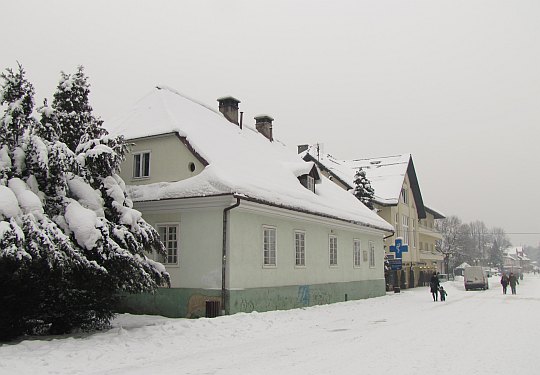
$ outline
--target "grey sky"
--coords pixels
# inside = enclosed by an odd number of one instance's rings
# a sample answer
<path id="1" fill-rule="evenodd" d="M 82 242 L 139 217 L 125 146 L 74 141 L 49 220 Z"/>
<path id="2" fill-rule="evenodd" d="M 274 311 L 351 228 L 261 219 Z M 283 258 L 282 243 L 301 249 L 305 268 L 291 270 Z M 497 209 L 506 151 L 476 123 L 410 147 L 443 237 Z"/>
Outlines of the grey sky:
<path id="1" fill-rule="evenodd" d="M 325 151 L 342 160 L 412 152 L 425 204 L 450 215 L 457 215 L 464 221 L 482 220 L 490 227 L 502 227 L 509 233 L 540 233 L 539 165 L 538 140 L 540 133 L 540 4 L 539 0 L 522 1 L 439 1 L 395 0 L 313 1 L 239 0 L 215 1 L 2 1 L 0 6 L 3 15 L 0 68 L 15 67 L 18 59 L 23 65 L 36 88 L 38 101 L 52 96 L 61 70 L 72 73 L 79 64 L 84 65 L 92 85 L 92 106 L 104 121 L 125 110 L 157 84 L 165 84 L 217 108 L 216 98 L 230 94 L 242 101 L 245 122 L 253 123 L 253 116 L 263 113 L 274 116 L 274 135 L 292 148 L 301 143 L 323 142 Z M 540 243 L 540 234 L 510 235 L 515 245 Z"/>

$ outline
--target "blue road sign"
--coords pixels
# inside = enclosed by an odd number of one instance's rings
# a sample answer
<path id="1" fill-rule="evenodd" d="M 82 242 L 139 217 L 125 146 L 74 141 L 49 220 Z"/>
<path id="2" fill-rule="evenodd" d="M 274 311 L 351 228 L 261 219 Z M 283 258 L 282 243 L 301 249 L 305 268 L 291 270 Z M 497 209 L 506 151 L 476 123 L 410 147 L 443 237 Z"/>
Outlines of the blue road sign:
<path id="1" fill-rule="evenodd" d="M 389 265 L 391 270 L 395 271 L 396 270 L 401 270 L 402 268 L 402 259 L 389 259 L 388 262 Z"/>

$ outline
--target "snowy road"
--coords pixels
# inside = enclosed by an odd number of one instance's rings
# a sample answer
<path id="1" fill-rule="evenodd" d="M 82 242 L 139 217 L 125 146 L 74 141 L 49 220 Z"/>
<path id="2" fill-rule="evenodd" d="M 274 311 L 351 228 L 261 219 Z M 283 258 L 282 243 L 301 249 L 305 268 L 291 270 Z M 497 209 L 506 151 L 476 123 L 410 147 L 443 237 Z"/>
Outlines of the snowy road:
<path id="1" fill-rule="evenodd" d="M 497 278 L 491 278 L 492 289 L 485 291 L 465 291 L 460 281 L 444 283 L 448 293 L 447 302 L 432 302 L 427 286 L 377 298 L 297 310 L 245 314 L 209 319 L 189 320 L 127 315 L 119 316 L 112 330 L 87 336 L 45 340 L 26 340 L 19 343 L 0 346 L 0 374 L 216 374 L 220 375 L 259 374 L 401 374 L 536 374 L 540 370 L 532 368 L 540 339 L 538 324 L 540 308 L 540 276 L 527 276 L 518 287 L 518 296 L 502 295 Z"/>

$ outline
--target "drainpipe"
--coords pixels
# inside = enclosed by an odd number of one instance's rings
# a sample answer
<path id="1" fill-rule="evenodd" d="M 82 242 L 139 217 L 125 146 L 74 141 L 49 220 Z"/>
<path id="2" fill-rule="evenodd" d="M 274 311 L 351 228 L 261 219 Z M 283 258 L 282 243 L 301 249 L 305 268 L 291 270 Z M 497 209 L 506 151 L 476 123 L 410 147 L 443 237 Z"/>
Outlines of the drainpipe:
<path id="1" fill-rule="evenodd" d="M 223 233 L 222 256 L 222 274 L 221 297 L 221 315 L 225 315 L 226 310 L 225 306 L 226 298 L 226 276 L 227 254 L 227 231 L 228 217 L 227 213 L 232 209 L 238 207 L 240 204 L 240 198 L 236 196 L 236 203 L 228 207 L 223 210 Z"/>

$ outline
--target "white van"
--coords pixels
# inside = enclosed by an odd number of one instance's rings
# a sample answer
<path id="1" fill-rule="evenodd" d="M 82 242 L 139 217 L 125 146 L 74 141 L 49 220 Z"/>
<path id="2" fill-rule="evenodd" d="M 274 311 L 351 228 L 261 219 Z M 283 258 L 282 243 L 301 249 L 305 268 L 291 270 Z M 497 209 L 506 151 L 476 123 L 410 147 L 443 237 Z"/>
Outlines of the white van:
<path id="1" fill-rule="evenodd" d="M 488 278 L 485 271 L 484 271 L 483 267 L 479 266 L 473 266 L 464 268 L 464 286 L 466 291 L 474 289 L 480 289 L 485 290 L 489 288 Z"/>

